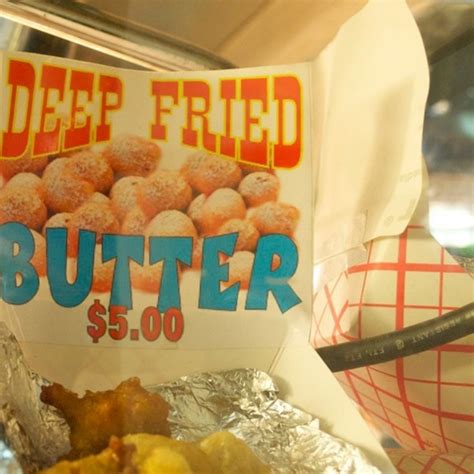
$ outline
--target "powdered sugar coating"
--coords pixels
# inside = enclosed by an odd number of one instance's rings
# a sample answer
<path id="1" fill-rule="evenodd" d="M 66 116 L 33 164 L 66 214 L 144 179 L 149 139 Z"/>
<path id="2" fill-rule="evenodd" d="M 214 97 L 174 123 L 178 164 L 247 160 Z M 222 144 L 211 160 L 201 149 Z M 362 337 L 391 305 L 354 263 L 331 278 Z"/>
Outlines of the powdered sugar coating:
<path id="1" fill-rule="evenodd" d="M 131 175 L 136 176 L 147 176 L 157 168 L 161 155 L 161 150 L 158 145 L 141 137 L 133 135 L 123 134 L 116 137 L 104 148 L 103 155 L 108 161 L 114 171 L 123 175 L 127 176 Z"/>
<path id="2" fill-rule="evenodd" d="M 236 188 L 242 177 L 242 172 L 238 165 L 234 162 L 221 157 L 208 154 L 200 151 L 190 156 L 182 167 L 181 172 L 195 191 L 209 195 L 219 188 Z"/>
<path id="3" fill-rule="evenodd" d="M 204 229 L 202 209 L 207 197 L 205 194 L 201 194 L 194 198 L 190 204 L 187 211 L 188 216 L 191 218 L 198 231 L 202 233 Z"/>
<path id="4" fill-rule="evenodd" d="M 146 215 L 152 217 L 165 210 L 183 210 L 187 209 L 192 199 L 192 189 L 181 175 L 175 171 L 171 171 L 159 170 L 146 178 L 144 183 L 140 186 L 137 195 L 137 202 Z"/>
<path id="5" fill-rule="evenodd" d="M 118 180 L 113 186 L 110 193 L 112 204 L 114 211 L 120 220 L 123 220 L 126 214 L 138 205 L 137 198 L 138 189 L 143 184 L 145 180 L 143 177 L 135 176 L 130 176 L 128 177 L 124 177 Z"/>
<path id="6" fill-rule="evenodd" d="M 107 233 L 118 233 L 120 229 L 120 225 L 118 220 L 112 210 L 110 206 L 91 202 L 88 202 L 77 209 L 73 214 L 68 224 L 69 234 L 69 250 L 71 255 L 76 255 L 79 235 L 79 230 L 88 230 L 96 233 L 96 242 L 102 242 L 102 234 Z"/>
<path id="7" fill-rule="evenodd" d="M 92 195 L 87 201 L 87 203 L 93 202 L 92 203 L 102 204 L 110 206 L 112 205 L 110 198 L 104 194 L 103 194 L 99 192 L 96 192 L 92 194 Z"/>
<path id="8" fill-rule="evenodd" d="M 146 236 L 156 236 L 185 237 L 191 237 L 195 239 L 197 238 L 197 232 L 191 219 L 185 213 L 175 210 L 168 210 L 160 213 L 150 221 L 145 231 Z"/>
<path id="9" fill-rule="evenodd" d="M 256 227 L 262 235 L 277 233 L 283 234 L 288 236 L 292 236 L 298 223 L 299 217 L 299 212 L 297 208 L 288 204 L 277 202 L 268 202 L 255 209 L 250 218 Z"/>
<path id="10" fill-rule="evenodd" d="M 26 192 L 31 191 L 36 192 L 43 200 L 45 196 L 45 192 L 44 188 L 43 183 L 40 177 L 33 173 L 27 172 L 21 172 L 12 177 L 5 185 L 5 189 L 14 189 L 18 190 L 22 187 Z"/>
<path id="11" fill-rule="evenodd" d="M 48 157 L 46 156 L 31 158 L 30 153 L 28 152 L 20 158 L 12 159 L 6 159 L 0 160 L 0 173 L 4 178 L 9 179 L 19 173 L 24 172 L 29 172 L 37 174 L 40 174 L 48 164 Z"/>
<path id="12" fill-rule="evenodd" d="M 246 175 L 239 185 L 238 189 L 248 206 L 251 207 L 258 206 L 269 201 L 276 201 L 278 197 L 280 185 L 277 176 L 263 172 L 256 172 Z"/>
<path id="13" fill-rule="evenodd" d="M 15 189 L 2 189 L 0 196 L 0 224 L 8 222 L 19 222 L 32 229 L 40 230 L 47 219 L 47 209 L 40 196 L 35 192 L 26 192 L 21 189 L 19 191 Z"/>
<path id="14" fill-rule="evenodd" d="M 234 253 L 232 257 L 229 258 L 227 262 L 229 266 L 229 276 L 227 284 L 230 285 L 239 282 L 241 289 L 246 289 L 248 288 L 251 277 L 254 260 L 254 253 L 247 251 L 239 251 Z"/>
<path id="15" fill-rule="evenodd" d="M 66 212 L 73 212 L 90 198 L 93 194 L 95 190 L 93 186 L 90 182 L 80 179 L 68 170 L 67 166 L 69 158 L 58 158 L 50 163 L 45 170 L 42 178 L 45 191 L 45 202 L 48 207 L 53 213 Z"/>
<path id="16" fill-rule="evenodd" d="M 218 231 L 218 234 L 222 234 L 238 233 L 238 236 L 236 244 L 235 251 L 247 250 L 248 251 L 254 251 L 257 245 L 260 235 L 257 229 L 252 222 L 242 219 L 230 219 L 221 226 Z"/>
<path id="17" fill-rule="evenodd" d="M 107 193 L 112 186 L 114 181 L 114 174 L 112 169 L 107 160 L 98 153 L 88 150 L 75 153 L 68 159 L 67 165 L 67 169 L 79 178 L 89 182 L 93 185 L 96 191 L 103 193 Z"/>
<path id="18" fill-rule="evenodd" d="M 149 219 L 144 212 L 140 208 L 136 207 L 127 213 L 124 218 L 122 223 L 121 230 L 121 234 L 134 235 L 143 235 L 149 222 Z"/>
<path id="19" fill-rule="evenodd" d="M 246 212 L 246 207 L 242 197 L 237 191 L 229 188 L 223 188 L 215 191 L 207 198 L 202 208 L 202 219 L 203 231 L 208 234 L 211 234 L 217 232 L 220 226 L 228 220 L 233 218 L 244 219 Z"/>

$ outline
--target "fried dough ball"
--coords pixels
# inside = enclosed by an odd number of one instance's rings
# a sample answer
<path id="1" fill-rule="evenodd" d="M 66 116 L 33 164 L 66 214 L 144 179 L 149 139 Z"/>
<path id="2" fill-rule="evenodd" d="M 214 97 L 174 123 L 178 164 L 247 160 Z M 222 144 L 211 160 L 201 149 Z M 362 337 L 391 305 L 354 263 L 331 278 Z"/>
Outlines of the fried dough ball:
<path id="1" fill-rule="evenodd" d="M 188 237 L 197 238 L 197 232 L 191 219 L 187 215 L 182 212 L 174 210 L 168 210 L 160 213 L 150 221 L 145 232 L 147 236 L 159 236 L 182 237 Z"/>
<path id="2" fill-rule="evenodd" d="M 43 200 L 45 196 L 45 192 L 44 188 L 43 183 L 40 177 L 33 173 L 27 172 L 21 172 L 12 177 L 5 185 L 5 189 L 18 189 L 22 188 L 37 193 Z"/>
<path id="3" fill-rule="evenodd" d="M 252 222 L 242 219 L 230 219 L 223 224 L 218 230 L 218 234 L 221 235 L 233 233 L 238 233 L 238 236 L 235 249 L 237 251 L 243 250 L 254 251 L 257 245 L 260 234 Z"/>
<path id="4" fill-rule="evenodd" d="M 161 284 L 163 266 L 163 262 L 158 262 L 152 265 L 145 263 L 143 267 L 132 260 L 130 267 L 130 270 L 132 286 L 137 289 L 155 294 L 158 294 Z M 145 255 L 144 262 L 148 262 L 149 258 L 148 251 L 145 251 Z"/>
<path id="5" fill-rule="evenodd" d="M 241 289 L 246 289 L 248 288 L 251 277 L 254 260 L 254 253 L 247 251 L 238 251 L 233 254 L 228 260 L 227 262 L 229 266 L 229 277 L 227 283 L 229 286 L 239 281 Z"/>
<path id="6" fill-rule="evenodd" d="M 143 235 L 147 226 L 149 222 L 149 219 L 146 215 L 141 208 L 136 207 L 127 213 L 124 218 L 122 223 L 121 230 L 121 234 L 136 235 Z"/>
<path id="7" fill-rule="evenodd" d="M 47 209 L 39 195 L 35 192 L 26 192 L 21 189 L 19 190 L 13 189 L 2 189 L 0 196 L 0 224 L 12 221 L 20 222 L 31 229 L 40 230 L 47 219 Z"/>
<path id="8" fill-rule="evenodd" d="M 107 205 L 111 206 L 112 204 L 111 200 L 106 195 L 99 192 L 96 192 L 92 194 L 92 195 L 87 201 L 87 203 L 94 203 Z"/>
<path id="9" fill-rule="evenodd" d="M 262 235 L 271 234 L 275 233 L 290 236 L 294 233 L 299 219 L 299 212 L 297 208 L 288 204 L 277 202 L 268 202 L 255 209 L 250 218 L 256 227 Z"/>
<path id="10" fill-rule="evenodd" d="M 270 468 L 262 463 L 246 443 L 229 432 L 216 432 L 205 438 L 199 443 L 199 447 L 205 452 L 212 463 L 220 472 L 227 474 L 239 474 L 243 473 L 250 474 L 270 474 Z"/>
<path id="11" fill-rule="evenodd" d="M 71 217 L 68 224 L 69 234 L 69 254 L 74 257 L 77 253 L 77 248 L 80 230 L 87 230 L 97 232 L 96 240 L 99 244 L 102 240 L 102 234 L 107 233 L 118 233 L 120 229 L 120 224 L 110 206 L 91 202 L 83 205 L 74 212 Z"/>
<path id="12" fill-rule="evenodd" d="M 80 179 L 70 171 L 68 169 L 67 165 L 69 158 L 58 158 L 50 163 L 45 170 L 43 177 L 43 182 L 45 190 L 45 202 L 48 207 L 53 213 L 68 212 L 72 212 L 86 202 L 95 192 L 94 186 L 90 182 Z"/>
<path id="13" fill-rule="evenodd" d="M 72 213 L 59 213 L 50 217 L 46 222 L 43 227 L 43 234 L 46 234 L 46 229 L 49 228 L 67 228 L 70 220 L 72 216 Z"/>
<path id="14" fill-rule="evenodd" d="M 238 190 L 243 197 L 247 205 L 250 207 L 258 206 L 269 201 L 277 201 L 279 190 L 279 182 L 277 177 L 271 174 L 263 172 L 256 172 L 246 175 L 239 185 Z"/>
<path id="15" fill-rule="evenodd" d="M 150 218 L 165 210 L 185 210 L 189 205 L 192 199 L 192 192 L 191 188 L 181 175 L 175 171 L 165 171 L 159 170 L 146 178 L 144 183 L 138 188 L 137 198 L 138 204 Z"/>
<path id="16" fill-rule="evenodd" d="M 244 219 L 246 212 L 246 208 L 243 199 L 239 193 L 232 189 L 228 188 L 223 188 L 215 191 L 207 198 L 202 208 L 202 225 L 204 233 L 211 234 L 217 232 L 220 226 L 228 220 L 234 218 Z"/>
<path id="17" fill-rule="evenodd" d="M 137 207 L 137 193 L 139 188 L 145 181 L 143 177 L 134 176 L 130 176 L 119 179 L 113 186 L 110 193 L 112 204 L 114 211 L 120 220 L 123 220 L 126 214 L 134 208 Z"/>
<path id="18" fill-rule="evenodd" d="M 46 275 L 46 241 L 44 237 L 39 233 L 33 230 L 31 230 L 34 239 L 35 251 L 33 256 L 31 260 L 31 263 L 40 277 Z"/>
<path id="19" fill-rule="evenodd" d="M 204 228 L 203 221 L 202 209 L 207 197 L 205 194 L 201 194 L 194 198 L 188 207 L 187 214 L 192 220 L 198 231 L 202 233 Z"/>
<path id="20" fill-rule="evenodd" d="M 81 179 L 90 182 L 98 192 L 107 193 L 114 183 L 114 176 L 113 171 L 107 160 L 98 153 L 88 150 L 75 153 L 69 158 L 67 165 L 68 170 Z"/>
<path id="21" fill-rule="evenodd" d="M 30 172 L 36 174 L 40 174 L 48 164 L 48 157 L 46 156 L 31 158 L 30 153 L 28 152 L 20 158 L 0 160 L 0 173 L 4 178 L 9 179 L 19 173 L 24 172 Z"/>
<path id="22" fill-rule="evenodd" d="M 111 436 L 122 436 L 134 433 L 148 433 L 169 436 L 170 430 L 167 419 L 169 411 L 169 406 L 159 395 L 150 393 L 142 387 L 138 378 L 131 378 L 119 384 L 114 390 L 99 392 L 87 391 L 82 398 L 58 384 L 54 384 L 42 387 L 40 398 L 43 403 L 54 406 L 61 411 L 70 428 L 70 436 L 71 450 L 67 458 L 73 459 L 97 453 L 106 448 Z"/>
<path id="23" fill-rule="evenodd" d="M 108 161 L 113 170 L 118 173 L 127 176 L 147 176 L 156 169 L 161 157 L 161 150 L 158 145 L 141 137 L 127 134 L 123 134 L 116 137 L 103 149 L 103 155 Z"/>
<path id="24" fill-rule="evenodd" d="M 241 170 L 236 163 L 220 157 L 208 154 L 204 152 L 197 152 L 189 157 L 181 169 L 181 172 L 192 187 L 194 189 L 200 193 L 210 194 L 220 188 L 236 188 L 241 180 L 242 174 Z"/>

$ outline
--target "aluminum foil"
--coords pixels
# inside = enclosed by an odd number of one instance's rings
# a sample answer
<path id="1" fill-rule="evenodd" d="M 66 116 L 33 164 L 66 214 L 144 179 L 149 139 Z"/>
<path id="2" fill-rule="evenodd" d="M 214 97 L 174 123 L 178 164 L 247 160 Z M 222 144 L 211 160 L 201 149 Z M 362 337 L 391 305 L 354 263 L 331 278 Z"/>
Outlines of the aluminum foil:
<path id="1" fill-rule="evenodd" d="M 263 462 L 267 463 L 274 473 L 341 473 L 370 474 L 381 472 L 368 463 L 358 448 L 320 431 L 317 419 L 279 399 L 278 390 L 270 376 L 263 372 L 251 369 L 241 369 L 215 373 L 204 373 L 186 376 L 174 382 L 146 387 L 151 391 L 160 393 L 173 407 L 169 417 L 173 437 L 186 440 L 196 440 L 217 431 L 226 430 L 245 440 Z M 25 362 L 20 347 L 5 325 L 0 324 L 0 427 L 0 472 L 11 474 L 36 471 L 51 464 L 69 450 L 68 427 L 58 411 L 41 403 L 39 397 L 41 386 L 49 382 L 30 371 Z"/>

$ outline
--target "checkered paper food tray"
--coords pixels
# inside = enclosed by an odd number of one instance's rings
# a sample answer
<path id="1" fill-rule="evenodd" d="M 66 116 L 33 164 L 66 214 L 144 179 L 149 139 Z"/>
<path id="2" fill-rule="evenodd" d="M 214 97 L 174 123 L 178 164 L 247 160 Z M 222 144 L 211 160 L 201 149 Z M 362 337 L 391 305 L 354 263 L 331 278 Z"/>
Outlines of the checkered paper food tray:
<path id="1" fill-rule="evenodd" d="M 393 462 L 403 472 L 472 472 L 472 456 L 467 455 L 474 449 L 474 373 L 473 366 L 474 336 L 467 336 L 459 340 L 416 355 L 376 365 L 337 373 L 337 378 L 348 394 L 370 417 L 378 429 L 397 440 L 404 450 L 424 452 L 413 456 L 407 451 Z M 452 257 L 420 226 L 411 225 L 399 237 L 376 239 L 367 245 L 367 262 L 349 268 L 315 295 L 311 339 L 313 347 L 322 347 L 391 332 L 443 314 L 471 302 L 474 295 L 474 281 Z"/>

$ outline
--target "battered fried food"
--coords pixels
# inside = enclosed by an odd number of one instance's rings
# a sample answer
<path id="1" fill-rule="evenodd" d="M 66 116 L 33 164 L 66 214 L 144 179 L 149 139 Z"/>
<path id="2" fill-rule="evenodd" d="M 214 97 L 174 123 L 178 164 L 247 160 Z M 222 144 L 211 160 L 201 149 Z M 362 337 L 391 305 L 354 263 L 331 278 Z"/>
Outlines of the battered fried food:
<path id="1" fill-rule="evenodd" d="M 156 474 L 270 474 L 270 469 L 260 461 L 246 444 L 228 432 L 220 432 L 211 435 L 200 442 L 195 443 L 170 439 L 159 435 L 140 434 L 128 435 L 121 439 L 113 437 L 110 441 L 109 447 L 96 456 L 90 456 L 80 460 L 72 462 L 64 461 L 42 473 L 45 474 Z"/>
<path id="2" fill-rule="evenodd" d="M 133 433 L 148 433 L 169 436 L 170 430 L 167 419 L 169 411 L 169 406 L 159 395 L 150 393 L 142 387 L 138 378 L 130 378 L 119 385 L 113 390 L 98 392 L 87 391 L 82 398 L 58 384 L 42 387 L 41 401 L 57 408 L 61 411 L 71 430 L 70 435 L 71 450 L 67 457 L 73 459 L 97 453 L 106 448 L 111 436 L 123 436 Z"/>

